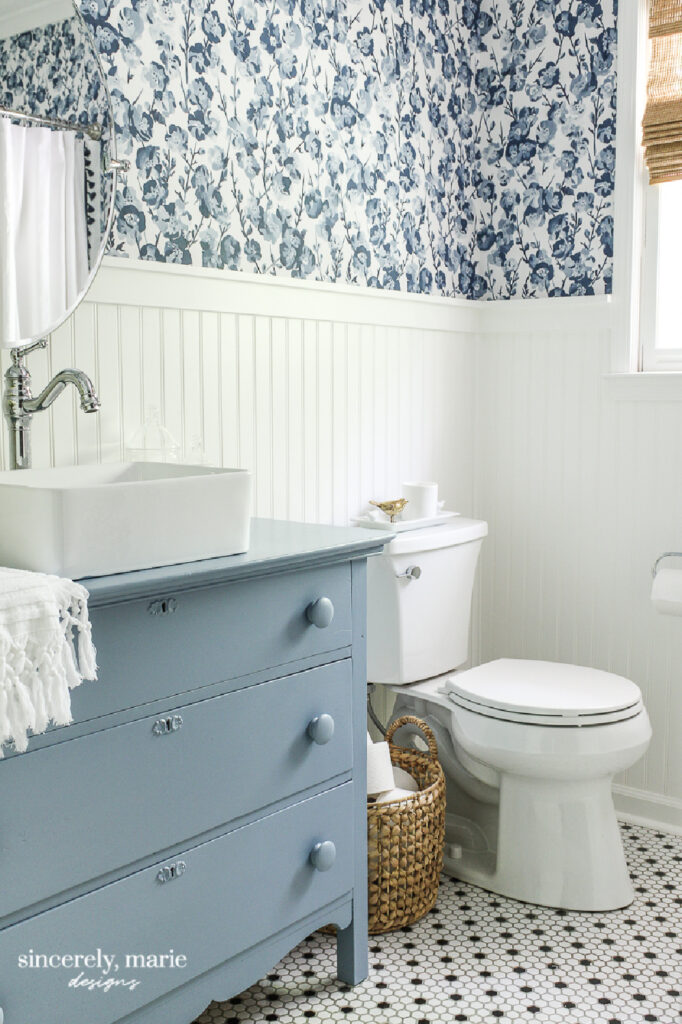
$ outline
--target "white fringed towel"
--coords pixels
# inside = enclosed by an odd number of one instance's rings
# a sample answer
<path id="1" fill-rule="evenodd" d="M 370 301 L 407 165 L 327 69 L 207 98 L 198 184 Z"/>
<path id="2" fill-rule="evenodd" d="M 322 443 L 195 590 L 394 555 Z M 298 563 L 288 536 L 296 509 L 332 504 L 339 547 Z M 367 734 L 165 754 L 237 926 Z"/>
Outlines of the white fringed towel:
<path id="1" fill-rule="evenodd" d="M 27 749 L 29 731 L 35 734 L 43 733 L 49 724 L 66 725 L 72 721 L 70 691 L 85 681 L 97 678 L 96 653 L 93 644 L 87 604 L 89 593 L 78 583 L 52 576 L 0 567 L 0 758 L 4 742 L 13 741 L 16 750 L 21 753 Z"/>

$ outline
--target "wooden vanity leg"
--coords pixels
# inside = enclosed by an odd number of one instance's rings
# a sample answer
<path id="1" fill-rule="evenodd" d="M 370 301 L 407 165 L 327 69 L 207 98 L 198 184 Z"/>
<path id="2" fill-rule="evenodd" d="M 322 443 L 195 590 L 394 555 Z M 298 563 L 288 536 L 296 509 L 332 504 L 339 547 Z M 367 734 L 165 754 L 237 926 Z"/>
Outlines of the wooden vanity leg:
<path id="1" fill-rule="evenodd" d="M 366 700 L 366 560 L 351 561 L 351 591 L 354 645 L 353 650 L 353 740 L 354 828 L 355 835 L 353 917 L 350 926 L 337 932 L 337 973 L 339 980 L 355 986 L 368 976 L 367 880 L 367 809 L 366 786 L 366 743 L 367 723 Z"/>
<path id="2" fill-rule="evenodd" d="M 365 980 L 368 974 L 368 941 L 366 907 L 358 913 L 359 908 L 355 909 L 353 920 L 348 927 L 337 932 L 337 976 L 339 980 L 351 985 L 355 985 Z"/>

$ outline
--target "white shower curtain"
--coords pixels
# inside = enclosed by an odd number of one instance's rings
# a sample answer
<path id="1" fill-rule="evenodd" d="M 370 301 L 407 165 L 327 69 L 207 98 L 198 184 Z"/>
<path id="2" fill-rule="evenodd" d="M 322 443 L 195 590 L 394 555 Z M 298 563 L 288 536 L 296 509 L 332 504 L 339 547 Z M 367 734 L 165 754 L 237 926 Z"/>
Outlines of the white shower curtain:
<path id="1" fill-rule="evenodd" d="M 71 132 L 54 131 L 48 128 L 20 126 L 0 116 L 0 347 L 9 348 L 46 333 L 76 301 L 89 277 L 87 230 L 85 206 L 84 142 Z"/>

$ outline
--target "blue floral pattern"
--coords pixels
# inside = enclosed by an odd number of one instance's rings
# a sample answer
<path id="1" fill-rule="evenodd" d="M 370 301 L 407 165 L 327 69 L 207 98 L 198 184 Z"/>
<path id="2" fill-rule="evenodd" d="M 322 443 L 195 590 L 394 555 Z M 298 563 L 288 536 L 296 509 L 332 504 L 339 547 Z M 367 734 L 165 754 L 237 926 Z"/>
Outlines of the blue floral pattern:
<path id="1" fill-rule="evenodd" d="M 463 22 L 471 28 L 465 44 L 471 53 L 471 91 L 464 106 L 457 107 L 459 133 L 470 170 L 463 190 L 470 203 L 472 281 L 462 290 L 470 297 L 501 298 L 610 293 L 612 289 L 613 243 L 613 200 L 615 172 L 617 0 L 508 0 L 504 3 L 464 1 L 461 6 Z"/>
<path id="2" fill-rule="evenodd" d="M 114 246 L 119 255 L 409 291 L 488 299 L 610 292 L 612 275 L 616 72 L 616 0 L 80 0 L 109 77 L 121 154 L 131 159 L 131 170 L 119 194 Z"/>
<path id="3" fill-rule="evenodd" d="M 82 23 L 75 17 L 7 39 L 0 40 L 0 105 L 22 111 L 70 121 L 77 120 L 81 123 L 95 123 L 101 125 L 105 136 L 109 130 L 109 109 L 100 74 Z"/>

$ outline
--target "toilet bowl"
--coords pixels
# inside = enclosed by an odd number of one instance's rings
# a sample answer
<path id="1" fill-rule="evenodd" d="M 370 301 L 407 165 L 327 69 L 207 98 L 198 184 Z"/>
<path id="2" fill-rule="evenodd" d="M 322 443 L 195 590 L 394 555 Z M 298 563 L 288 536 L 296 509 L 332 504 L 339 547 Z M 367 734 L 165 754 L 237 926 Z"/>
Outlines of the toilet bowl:
<path id="1" fill-rule="evenodd" d="M 396 696 L 393 719 L 408 713 L 426 720 L 436 735 L 447 786 L 445 869 L 451 875 L 500 894 L 536 904 L 573 910 L 606 911 L 626 906 L 634 899 L 611 795 L 612 777 L 643 756 L 652 732 L 638 686 L 625 678 L 591 668 L 540 661 L 501 659 L 467 670 L 455 670 L 467 660 L 471 597 L 478 554 L 487 524 L 463 519 L 455 524 L 403 533 L 370 563 L 368 583 L 368 679 L 389 685 Z M 409 725 L 398 732 L 398 742 L 421 743 Z"/>
<path id="2" fill-rule="evenodd" d="M 449 874 L 507 896 L 537 904 L 575 910 L 606 911 L 629 905 L 634 896 L 627 869 L 611 794 L 612 775 L 632 765 L 646 750 L 652 731 L 637 688 L 628 680 L 592 669 L 542 662 L 502 660 L 452 675 L 429 680 L 398 690 L 394 715 L 410 713 L 425 719 L 434 731 L 447 780 L 446 840 L 444 866 Z M 502 708 L 481 694 L 482 682 L 517 685 L 526 673 L 538 685 L 544 677 L 552 698 L 548 707 L 536 708 L 517 691 L 514 709 Z M 572 702 L 571 714 L 556 715 L 557 704 Z M 583 687 L 587 691 L 584 710 L 574 698 Z M 567 692 L 561 703 L 559 692 Z"/>

